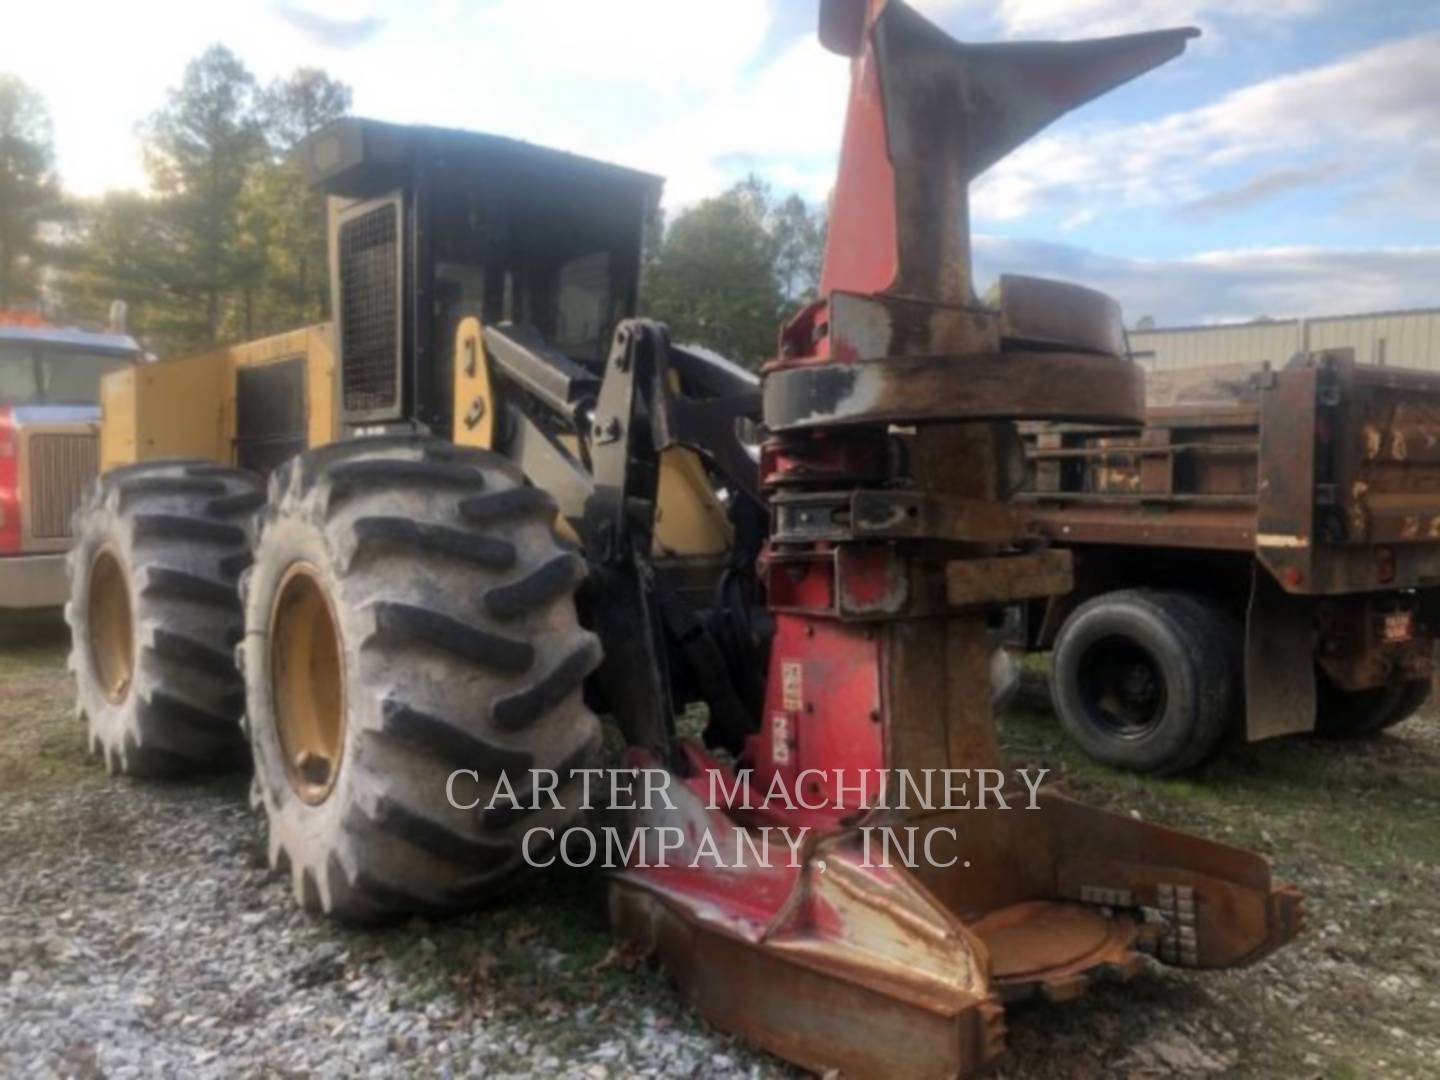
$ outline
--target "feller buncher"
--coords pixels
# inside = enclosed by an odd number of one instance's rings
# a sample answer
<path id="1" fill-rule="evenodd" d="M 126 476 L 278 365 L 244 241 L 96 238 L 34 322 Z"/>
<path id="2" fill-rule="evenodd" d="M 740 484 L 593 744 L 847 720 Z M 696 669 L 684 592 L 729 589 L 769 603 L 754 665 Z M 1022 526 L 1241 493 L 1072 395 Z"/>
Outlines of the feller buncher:
<path id="1" fill-rule="evenodd" d="M 104 473 L 85 508 L 72 564 L 73 665 L 92 744 L 117 772 L 191 773 L 253 756 L 255 801 L 268 817 L 270 855 L 305 908 L 355 922 L 462 911 L 497 898 L 529 870 L 524 837 L 559 835 L 579 817 L 576 769 L 595 761 L 599 712 L 618 722 L 628 764 L 664 771 L 670 796 L 629 823 L 679 829 L 684 843 L 660 866 L 647 843 L 610 880 L 615 929 L 652 950 L 705 1017 L 796 1063 L 856 1075 L 968 1075 L 1002 1053 L 1004 1004 L 1035 996 L 1068 1000 L 1097 978 L 1132 976 L 1146 960 L 1208 969 L 1253 963 L 1296 935 L 1301 901 L 1256 855 L 1039 791 L 1035 810 L 939 808 L 849 797 L 857 775 L 1002 768 L 990 714 L 987 612 L 1069 588 L 1069 555 L 1031 545 L 1006 503 L 1024 473 L 1015 419 L 1139 420 L 1143 396 L 1114 302 L 1086 288 L 1006 277 L 997 309 L 973 295 L 966 196 L 972 178 L 1063 113 L 1183 52 L 1188 29 L 1066 43 L 961 45 L 899 2 L 829 0 L 821 6 L 821 42 L 851 61 L 852 81 L 819 299 L 782 328 L 777 357 L 756 377 L 634 316 L 643 217 L 660 184 L 650 176 L 502 138 L 345 119 L 308 140 L 302 154 L 329 201 L 334 325 L 111 377 L 105 392 Z M 766 826 L 808 827 L 797 859 L 689 859 L 708 833 L 723 851 Z M 484 809 L 491 788 L 537 768 L 558 771 L 559 798 Z M 904 830 L 936 859 L 867 860 L 863 829 Z M 697 701 L 708 706 L 703 741 L 677 734 L 676 714 Z M 479 778 L 464 811 L 446 793 L 457 769 Z M 1011 807 L 1029 805 L 1019 780 L 1006 780 Z"/>

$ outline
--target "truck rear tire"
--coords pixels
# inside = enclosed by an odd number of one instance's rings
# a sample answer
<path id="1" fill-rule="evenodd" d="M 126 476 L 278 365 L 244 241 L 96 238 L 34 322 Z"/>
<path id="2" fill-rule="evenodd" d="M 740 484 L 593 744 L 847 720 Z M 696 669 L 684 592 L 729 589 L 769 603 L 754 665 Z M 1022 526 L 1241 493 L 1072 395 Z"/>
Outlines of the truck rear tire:
<path id="1" fill-rule="evenodd" d="M 1234 624 L 1221 611 L 1198 597 L 1179 592 L 1138 589 L 1117 591 L 1091 599 L 1074 611 L 1060 628 L 1053 651 L 1050 680 L 1053 705 L 1063 727 L 1090 757 L 1112 767 L 1160 775 L 1178 773 L 1198 765 L 1212 753 L 1232 721 L 1239 690 Z"/>
<path id="2" fill-rule="evenodd" d="M 1317 670 L 1317 694 L 1316 733 L 1329 738 L 1362 738 L 1376 735 L 1410 718 L 1430 699 L 1432 687 L 1432 679 L 1403 680 L 1380 687 L 1357 691 L 1346 691 L 1334 685 L 1321 670 Z"/>
<path id="3" fill-rule="evenodd" d="M 326 446 L 293 460 L 274 474 L 253 568 L 245 578 L 247 722 L 256 769 L 256 792 L 268 818 L 270 864 L 289 871 L 298 903 L 349 922 L 374 922 L 411 914 L 444 915 L 497 898 L 530 870 L 521 847 L 531 827 L 552 830 L 532 836 L 529 851 L 536 855 L 579 818 L 568 770 L 588 766 L 599 747 L 599 724 L 582 702 L 582 682 L 601 660 L 599 640 L 578 625 L 572 594 L 586 573 L 583 559 L 559 545 L 553 529 L 555 502 L 499 456 L 429 439 L 376 437 Z M 559 773 L 558 808 L 536 791 L 543 808 L 531 809 L 533 769 Z M 526 806 L 515 809 L 503 796 L 487 809 L 503 775 Z"/>
<path id="4" fill-rule="evenodd" d="M 1395 709 L 1378 730 L 1388 730 L 1410 719 L 1429 702 L 1433 691 L 1433 678 L 1407 680 L 1404 684 L 1404 688 Z"/>
<path id="5" fill-rule="evenodd" d="M 264 500 L 260 478 L 249 472 L 198 461 L 142 463 L 113 470 L 97 479 L 76 516 L 76 538 L 67 562 L 71 590 L 65 613 L 73 635 L 69 665 L 76 682 L 78 711 L 87 723 L 90 750 L 103 756 L 108 772 L 142 776 L 177 776 L 242 766 L 248 757 L 240 723 L 244 706 L 243 687 L 233 657 L 243 626 L 237 579 L 250 560 L 255 517 Z"/>

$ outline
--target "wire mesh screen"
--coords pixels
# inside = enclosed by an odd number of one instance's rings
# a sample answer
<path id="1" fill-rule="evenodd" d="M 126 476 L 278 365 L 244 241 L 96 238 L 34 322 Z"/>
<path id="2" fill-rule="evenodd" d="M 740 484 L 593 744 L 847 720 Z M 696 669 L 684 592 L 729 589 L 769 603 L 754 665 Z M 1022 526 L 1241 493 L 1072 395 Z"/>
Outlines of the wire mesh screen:
<path id="1" fill-rule="evenodd" d="M 400 378 L 400 237 L 397 202 L 389 201 L 341 223 L 339 233 L 341 356 L 344 408 L 349 414 L 365 414 L 397 408 Z"/>

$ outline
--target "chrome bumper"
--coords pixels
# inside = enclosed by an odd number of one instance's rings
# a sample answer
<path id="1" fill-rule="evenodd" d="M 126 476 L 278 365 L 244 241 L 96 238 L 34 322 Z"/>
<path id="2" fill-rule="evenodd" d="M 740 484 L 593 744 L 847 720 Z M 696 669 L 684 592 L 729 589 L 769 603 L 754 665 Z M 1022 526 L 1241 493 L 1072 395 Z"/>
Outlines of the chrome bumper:
<path id="1" fill-rule="evenodd" d="M 69 589 L 65 563 L 65 552 L 0 557 L 0 610 L 14 610 L 59 607 L 67 601 Z"/>

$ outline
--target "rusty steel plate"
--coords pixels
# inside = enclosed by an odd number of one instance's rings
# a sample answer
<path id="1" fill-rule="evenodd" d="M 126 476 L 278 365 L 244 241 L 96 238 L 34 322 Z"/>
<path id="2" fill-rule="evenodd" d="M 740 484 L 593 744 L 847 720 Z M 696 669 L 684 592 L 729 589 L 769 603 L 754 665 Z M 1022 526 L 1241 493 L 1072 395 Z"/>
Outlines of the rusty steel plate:
<path id="1" fill-rule="evenodd" d="M 991 913 L 970 925 L 989 950 L 993 977 L 1000 985 L 1071 985 L 1073 977 L 1101 966 L 1128 972 L 1135 966 L 1132 948 L 1138 936 L 1135 921 L 1125 916 L 1109 917 L 1098 908 L 1065 902 L 1029 901 Z"/>
<path id="2" fill-rule="evenodd" d="M 1143 414 L 1143 371 L 1130 359 L 1074 352 L 1007 352 L 969 355 L 907 356 L 847 363 L 825 363 L 774 370 L 764 378 L 764 423 L 771 432 L 857 425 L 930 423 L 1012 419 L 1042 419 L 1100 423 L 1138 421 Z"/>
<path id="3" fill-rule="evenodd" d="M 1070 283 L 1018 275 L 1002 275 L 1000 279 L 1001 337 L 1011 341 L 1075 349 L 1123 357 L 1128 355 L 1128 346 L 1120 306 L 1114 299 L 1098 291 Z"/>

